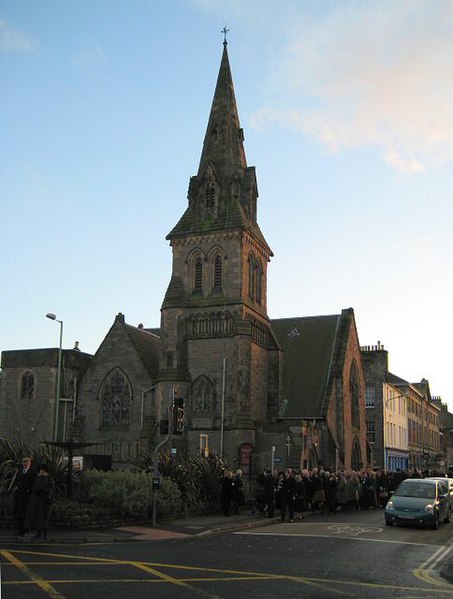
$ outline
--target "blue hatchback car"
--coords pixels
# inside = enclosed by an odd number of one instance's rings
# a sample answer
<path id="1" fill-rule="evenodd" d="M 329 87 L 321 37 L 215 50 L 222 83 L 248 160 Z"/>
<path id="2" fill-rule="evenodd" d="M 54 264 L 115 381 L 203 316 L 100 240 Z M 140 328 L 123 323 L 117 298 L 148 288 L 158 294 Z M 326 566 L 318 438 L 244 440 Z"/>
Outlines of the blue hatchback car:
<path id="1" fill-rule="evenodd" d="M 437 529 L 440 521 L 450 522 L 451 514 L 451 509 L 448 485 L 446 480 L 426 479 L 405 479 L 400 484 L 386 506 L 385 511 L 385 521 L 388 526 L 395 524 L 416 524 Z"/>

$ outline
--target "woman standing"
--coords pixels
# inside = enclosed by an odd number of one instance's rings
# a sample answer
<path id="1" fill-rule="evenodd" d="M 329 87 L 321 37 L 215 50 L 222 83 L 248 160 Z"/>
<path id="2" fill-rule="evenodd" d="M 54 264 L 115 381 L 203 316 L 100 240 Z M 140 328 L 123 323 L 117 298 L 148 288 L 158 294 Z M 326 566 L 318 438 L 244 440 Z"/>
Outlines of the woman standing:
<path id="1" fill-rule="evenodd" d="M 53 478 L 49 473 L 49 467 L 45 464 L 41 464 L 37 475 L 33 483 L 26 516 L 26 528 L 29 530 L 36 530 L 35 538 L 43 537 L 47 539 L 47 534 L 51 508 L 54 498 L 55 487 Z"/>

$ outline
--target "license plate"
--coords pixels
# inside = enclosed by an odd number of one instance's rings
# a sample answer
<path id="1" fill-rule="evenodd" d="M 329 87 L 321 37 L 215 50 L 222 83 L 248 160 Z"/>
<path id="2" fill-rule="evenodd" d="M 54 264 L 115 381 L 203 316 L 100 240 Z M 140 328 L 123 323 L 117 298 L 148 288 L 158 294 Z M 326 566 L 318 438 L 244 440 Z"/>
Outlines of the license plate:
<path id="1" fill-rule="evenodd" d="M 399 518 L 411 520 L 415 519 L 415 517 L 414 515 L 404 514 L 400 514 Z"/>

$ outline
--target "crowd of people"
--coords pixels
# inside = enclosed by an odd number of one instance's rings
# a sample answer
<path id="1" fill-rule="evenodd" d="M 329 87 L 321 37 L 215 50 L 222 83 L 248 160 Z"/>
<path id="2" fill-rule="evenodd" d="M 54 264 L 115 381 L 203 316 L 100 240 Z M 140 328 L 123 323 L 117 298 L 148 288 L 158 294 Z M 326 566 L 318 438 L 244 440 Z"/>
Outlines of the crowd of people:
<path id="1" fill-rule="evenodd" d="M 16 469 L 10 487 L 14 494 L 14 512 L 17 519 L 18 528 L 17 535 L 26 535 L 30 531 L 35 530 L 35 537 L 47 537 L 51 507 L 54 499 L 55 487 L 53 478 L 49 473 L 49 467 L 45 464 L 41 464 L 37 469 L 33 467 L 32 461 L 30 457 L 26 456 L 21 460 L 21 466 Z"/>
<path id="2" fill-rule="evenodd" d="M 390 495 L 398 486 L 401 481 L 409 477 L 420 478 L 437 474 L 426 471 L 415 470 L 410 473 L 402 470 L 393 471 L 377 470 L 331 472 L 321 468 L 305 469 L 299 471 L 289 468 L 281 472 L 266 470 L 258 477 L 255 501 L 256 509 L 265 516 L 274 517 L 276 510 L 282 521 L 303 520 L 305 513 L 319 511 L 320 513 L 333 514 L 340 510 L 349 513 L 361 510 L 385 508 Z M 229 515 L 231 508 L 237 513 L 238 507 L 244 503 L 242 471 L 238 470 L 235 476 L 232 471 L 226 471 L 222 487 L 223 506 L 225 515 Z"/>

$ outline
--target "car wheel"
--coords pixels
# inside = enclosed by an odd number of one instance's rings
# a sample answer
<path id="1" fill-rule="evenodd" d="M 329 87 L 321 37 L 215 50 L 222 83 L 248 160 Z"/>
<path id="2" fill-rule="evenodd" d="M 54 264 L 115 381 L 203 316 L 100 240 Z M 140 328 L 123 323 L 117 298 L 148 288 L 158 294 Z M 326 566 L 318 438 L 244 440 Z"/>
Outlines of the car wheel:
<path id="1" fill-rule="evenodd" d="M 439 517 L 438 513 L 436 513 L 435 518 L 435 520 L 431 527 L 433 530 L 437 530 L 439 526 Z"/>
<path id="2" fill-rule="evenodd" d="M 386 520 L 386 525 L 389 526 L 393 526 L 394 523 L 392 521 L 388 520 Z"/>
<path id="3" fill-rule="evenodd" d="M 450 523 L 451 517 L 451 509 L 448 509 L 446 518 L 444 520 L 445 523 Z"/>

